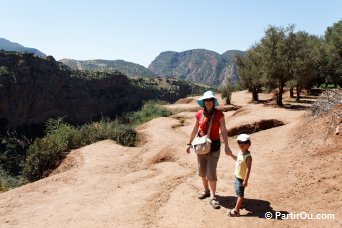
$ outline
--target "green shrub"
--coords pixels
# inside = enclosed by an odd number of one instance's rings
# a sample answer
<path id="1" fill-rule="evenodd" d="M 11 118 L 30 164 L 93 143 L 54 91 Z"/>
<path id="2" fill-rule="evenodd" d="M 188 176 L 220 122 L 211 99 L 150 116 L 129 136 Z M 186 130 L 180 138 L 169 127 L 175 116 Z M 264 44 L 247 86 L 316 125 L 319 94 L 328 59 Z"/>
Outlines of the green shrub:
<path id="1" fill-rule="evenodd" d="M 60 162 L 66 155 L 65 151 L 67 151 L 74 146 L 71 140 L 73 135 L 77 134 L 75 127 L 63 122 L 62 118 L 57 119 L 49 119 L 46 124 L 46 136 L 40 139 L 36 139 L 33 144 L 29 147 L 28 154 L 24 166 L 23 170 L 23 174 L 27 179 L 31 181 L 39 179 L 43 177 L 51 170 L 57 166 Z"/>
<path id="2" fill-rule="evenodd" d="M 129 126 L 123 125 L 118 125 L 114 128 L 113 129 L 113 134 L 111 139 L 115 140 L 116 141 L 120 144 L 124 146 L 135 146 L 137 141 L 137 133 L 135 129 Z"/>
<path id="3" fill-rule="evenodd" d="M 234 90 L 235 89 L 233 85 L 228 81 L 227 82 L 224 86 L 220 88 L 221 96 L 222 99 L 225 99 L 225 103 L 226 105 L 230 105 L 231 103 L 232 93 Z"/>
<path id="4" fill-rule="evenodd" d="M 60 161 L 64 158 L 66 154 L 62 152 L 69 150 L 68 149 L 68 142 L 66 137 L 61 137 L 58 134 L 54 135 L 50 135 L 43 138 L 35 140 L 33 144 L 29 147 L 28 156 L 25 163 L 23 171 L 24 176 L 30 180 L 36 180 L 44 177 L 47 173 L 58 165 Z"/>
<path id="5" fill-rule="evenodd" d="M 10 175 L 6 172 L 0 167 L 0 192 L 3 192 L 13 188 L 18 187 L 28 182 L 28 181 L 23 178 L 24 177 L 18 176 L 12 176 Z"/>
<path id="6" fill-rule="evenodd" d="M 10 175 L 15 176 L 19 175 L 21 171 L 21 161 L 25 160 L 27 150 L 31 142 L 30 140 L 23 141 L 27 138 L 20 138 L 20 135 L 19 137 L 15 131 L 15 134 L 8 131 L 6 136 L 0 136 L 0 167 L 2 167 L 4 171 Z"/>
<path id="7" fill-rule="evenodd" d="M 141 110 L 133 113 L 127 113 L 126 117 L 132 125 L 136 126 L 149 121 L 155 118 L 159 117 L 163 117 L 170 116 L 172 113 L 170 111 L 163 107 L 155 101 L 147 101 L 143 106 Z"/>
<path id="8" fill-rule="evenodd" d="M 28 180 L 32 181 L 37 180 L 45 176 L 58 165 L 59 165 L 61 161 L 71 149 L 79 148 L 101 140 L 112 139 L 125 146 L 135 146 L 137 139 L 137 135 L 135 130 L 131 127 L 120 124 L 116 121 L 103 120 L 99 122 L 96 122 L 76 128 L 66 123 L 61 119 L 48 119 L 46 126 L 46 136 L 40 139 L 36 139 L 33 144 L 29 148 L 28 153 L 23 170 L 23 174 Z"/>

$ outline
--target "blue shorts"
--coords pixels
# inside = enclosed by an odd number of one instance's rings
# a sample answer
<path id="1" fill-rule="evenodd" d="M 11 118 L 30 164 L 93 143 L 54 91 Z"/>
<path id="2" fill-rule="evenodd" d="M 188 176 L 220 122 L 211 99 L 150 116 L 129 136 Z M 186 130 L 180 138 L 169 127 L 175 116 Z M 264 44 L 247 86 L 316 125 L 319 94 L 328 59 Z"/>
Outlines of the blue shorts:
<path id="1" fill-rule="evenodd" d="M 244 197 L 244 193 L 245 187 L 242 186 L 242 184 L 244 180 L 236 177 L 235 175 L 235 186 L 234 184 L 236 195 L 239 197 Z"/>

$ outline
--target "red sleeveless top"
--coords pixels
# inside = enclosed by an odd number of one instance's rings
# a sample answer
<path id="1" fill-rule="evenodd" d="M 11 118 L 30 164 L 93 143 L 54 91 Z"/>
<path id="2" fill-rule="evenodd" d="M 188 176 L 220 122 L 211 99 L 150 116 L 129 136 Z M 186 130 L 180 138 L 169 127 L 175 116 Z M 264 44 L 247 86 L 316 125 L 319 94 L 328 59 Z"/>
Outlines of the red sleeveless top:
<path id="1" fill-rule="evenodd" d="M 211 140 L 220 140 L 220 133 L 219 135 L 220 124 L 219 120 L 224 116 L 223 112 L 219 110 L 216 110 L 214 115 L 214 119 L 213 119 L 211 128 L 210 137 Z M 204 109 L 200 110 L 195 114 L 195 118 L 199 121 L 199 132 L 200 136 L 204 136 L 207 132 L 208 131 L 210 122 L 209 118 L 205 117 L 204 114 Z"/>

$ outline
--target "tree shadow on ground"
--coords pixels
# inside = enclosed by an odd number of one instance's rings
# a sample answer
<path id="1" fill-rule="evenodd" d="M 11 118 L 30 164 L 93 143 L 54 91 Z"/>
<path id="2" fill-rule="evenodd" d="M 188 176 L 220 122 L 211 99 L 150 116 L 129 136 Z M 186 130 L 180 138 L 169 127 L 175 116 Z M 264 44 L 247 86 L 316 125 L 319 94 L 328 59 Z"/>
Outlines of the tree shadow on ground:
<path id="1" fill-rule="evenodd" d="M 256 101 L 251 101 L 248 103 L 261 104 L 267 104 L 274 101 L 276 99 L 273 98 L 269 98 L 271 99 L 260 99 Z"/>
<path id="2" fill-rule="evenodd" d="M 310 110 L 311 107 L 309 106 L 301 105 L 285 104 L 284 103 L 283 108 L 291 110 Z"/>
<path id="3" fill-rule="evenodd" d="M 310 99 L 306 99 L 302 98 L 298 101 L 297 102 L 295 98 L 293 98 L 291 99 L 286 100 L 291 103 L 302 104 L 307 104 L 311 105 L 315 103 L 316 101 L 317 100 Z"/>
<path id="4" fill-rule="evenodd" d="M 313 104 L 314 104 L 315 100 L 305 100 L 303 99 L 297 102 L 295 100 L 291 100 L 283 104 L 283 107 L 281 107 L 276 104 L 276 100 L 273 98 L 265 100 L 259 100 L 251 103 L 259 104 L 263 104 L 266 106 L 276 107 L 281 108 L 292 110 L 309 110 Z"/>
<path id="5" fill-rule="evenodd" d="M 315 100 L 311 100 L 302 99 L 296 103 L 310 104 L 313 104 L 317 101 Z"/>
<path id="6" fill-rule="evenodd" d="M 272 207 L 271 208 L 271 203 L 268 201 L 257 199 L 252 199 L 246 198 L 241 209 L 244 209 L 249 212 L 245 215 L 240 215 L 243 217 L 256 217 L 266 219 L 273 219 L 282 220 L 282 217 L 287 216 L 289 213 L 286 211 L 274 211 Z M 217 195 L 217 199 L 222 207 L 229 209 L 233 209 L 235 206 L 237 199 L 237 197 L 231 196 L 221 196 Z"/>

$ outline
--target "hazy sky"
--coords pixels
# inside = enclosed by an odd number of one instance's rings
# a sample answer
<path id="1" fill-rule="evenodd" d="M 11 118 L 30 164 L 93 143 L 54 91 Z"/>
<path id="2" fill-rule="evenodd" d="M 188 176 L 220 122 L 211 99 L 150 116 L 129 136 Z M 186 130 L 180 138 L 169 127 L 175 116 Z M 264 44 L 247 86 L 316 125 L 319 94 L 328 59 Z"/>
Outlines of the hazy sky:
<path id="1" fill-rule="evenodd" d="M 56 60 L 64 58 L 70 58 L 79 60 L 96 59 L 103 59 L 112 60 L 121 59 L 140 64 L 146 67 L 163 51 L 182 51 L 201 48 L 218 52 L 220 54 L 231 49 L 246 50 L 263 37 L 265 30 L 270 25 L 286 27 L 291 24 L 296 24 L 296 31 L 301 30 L 316 35 L 323 35 L 327 27 L 332 25 L 342 19 L 342 0 L 120 0 L 0 0 L 0 37 L 29 47 L 36 48 L 48 55 L 54 56 Z"/>

